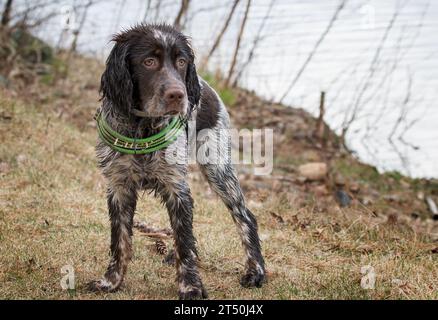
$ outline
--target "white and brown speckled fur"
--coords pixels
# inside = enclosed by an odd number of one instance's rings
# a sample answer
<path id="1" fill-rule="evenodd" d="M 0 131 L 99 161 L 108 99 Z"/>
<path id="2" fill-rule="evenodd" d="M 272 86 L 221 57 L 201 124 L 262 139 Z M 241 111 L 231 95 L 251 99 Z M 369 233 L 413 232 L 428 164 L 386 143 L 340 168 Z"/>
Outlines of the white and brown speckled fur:
<path id="1" fill-rule="evenodd" d="M 135 212 L 138 192 L 142 190 L 154 191 L 155 195 L 161 198 L 168 211 L 175 242 L 175 252 L 179 298 L 184 299 L 206 298 L 207 294 L 202 283 L 197 267 L 196 241 L 192 229 L 192 218 L 193 202 L 187 180 L 187 159 L 188 151 L 187 135 L 181 134 L 171 148 L 178 149 L 179 160 L 170 164 L 166 157 L 166 149 L 143 155 L 131 155 L 118 153 L 100 141 L 96 148 L 99 164 L 108 184 L 107 198 L 111 225 L 111 259 L 104 278 L 91 282 L 89 286 L 92 290 L 109 292 L 117 290 L 120 286 L 126 273 L 128 263 L 132 255 L 132 235 L 133 217 Z M 234 168 L 231 162 L 231 145 L 229 139 L 219 140 L 212 139 L 205 143 L 211 143 L 212 147 L 221 149 L 221 163 L 201 163 L 200 168 L 212 188 L 221 198 L 229 210 L 238 229 L 246 255 L 245 273 L 241 280 L 241 285 L 245 287 L 260 287 L 265 279 L 264 261 L 262 256 L 255 217 L 246 206 L 243 194 Z M 196 80 L 200 93 L 190 119 L 196 120 L 196 133 L 204 129 L 209 129 L 216 133 L 229 127 L 229 117 L 224 105 L 214 90 L 202 80 Z M 102 111 L 109 124 L 116 130 L 125 135 L 136 135 L 139 122 L 132 122 L 130 116 L 118 111 L 111 99 L 103 99 Z M 141 26 L 145 28 L 152 28 L 155 35 L 160 33 L 160 38 L 170 41 L 176 32 L 169 27 L 149 26 Z M 141 126 L 149 129 L 139 134 L 152 133 L 151 124 L 153 120 L 146 119 Z M 191 92 L 186 83 L 189 100 Z M 158 125 L 162 126 L 167 123 L 165 119 Z M 189 140 L 197 138 L 189 134 Z"/>

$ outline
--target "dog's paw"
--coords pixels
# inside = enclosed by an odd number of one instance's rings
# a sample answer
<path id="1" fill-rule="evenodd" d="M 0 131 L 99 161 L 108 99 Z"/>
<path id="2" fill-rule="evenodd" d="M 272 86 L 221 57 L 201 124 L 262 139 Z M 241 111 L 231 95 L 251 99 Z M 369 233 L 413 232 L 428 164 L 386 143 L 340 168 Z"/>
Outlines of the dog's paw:
<path id="1" fill-rule="evenodd" d="M 103 292 L 107 293 L 114 292 L 118 290 L 120 286 L 112 284 L 111 282 L 103 278 L 104 279 L 95 280 L 88 283 L 87 286 L 88 290 L 94 292 Z"/>
<path id="2" fill-rule="evenodd" d="M 193 287 L 189 289 L 185 290 L 180 290 L 179 293 L 179 299 L 182 300 L 195 300 L 206 299 L 209 297 L 208 296 L 207 292 L 203 286 L 200 287 L 202 288 L 197 288 Z"/>
<path id="3" fill-rule="evenodd" d="M 240 282 L 241 286 L 242 286 L 246 288 L 251 288 L 256 287 L 258 288 L 263 287 L 262 286 L 265 281 L 265 273 L 260 271 L 253 270 L 249 270 L 241 279 Z"/>

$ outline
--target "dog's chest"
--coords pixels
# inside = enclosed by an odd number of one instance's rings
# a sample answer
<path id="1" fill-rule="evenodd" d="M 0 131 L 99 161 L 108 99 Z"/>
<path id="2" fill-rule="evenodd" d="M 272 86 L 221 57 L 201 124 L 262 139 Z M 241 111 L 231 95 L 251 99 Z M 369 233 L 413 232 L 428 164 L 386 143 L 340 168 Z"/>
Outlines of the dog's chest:
<path id="1" fill-rule="evenodd" d="M 183 179 L 186 173 L 186 164 L 184 156 L 173 156 L 173 154 L 185 154 L 184 148 L 176 148 L 179 144 L 175 143 L 175 153 L 170 152 L 169 149 L 158 151 L 150 154 L 140 155 L 130 155 L 117 153 L 113 151 L 109 151 L 106 146 L 98 151 L 99 158 L 107 161 L 101 161 L 102 169 L 104 175 L 111 184 L 119 184 L 133 183 L 142 188 L 148 188 L 155 185 L 157 181 L 167 184 L 174 183 Z"/>

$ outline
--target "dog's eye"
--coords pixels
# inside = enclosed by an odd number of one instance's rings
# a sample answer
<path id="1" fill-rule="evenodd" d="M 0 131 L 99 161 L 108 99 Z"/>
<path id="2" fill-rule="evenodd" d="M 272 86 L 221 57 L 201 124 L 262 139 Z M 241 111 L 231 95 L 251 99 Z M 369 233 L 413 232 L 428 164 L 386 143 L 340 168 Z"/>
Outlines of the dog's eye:
<path id="1" fill-rule="evenodd" d="M 179 67 L 184 67 L 186 64 L 186 60 L 182 58 L 181 58 L 177 60 L 177 63 Z"/>
<path id="2" fill-rule="evenodd" d="M 147 68 L 151 68 L 156 67 L 158 63 L 156 58 L 149 58 L 145 59 L 143 63 Z"/>

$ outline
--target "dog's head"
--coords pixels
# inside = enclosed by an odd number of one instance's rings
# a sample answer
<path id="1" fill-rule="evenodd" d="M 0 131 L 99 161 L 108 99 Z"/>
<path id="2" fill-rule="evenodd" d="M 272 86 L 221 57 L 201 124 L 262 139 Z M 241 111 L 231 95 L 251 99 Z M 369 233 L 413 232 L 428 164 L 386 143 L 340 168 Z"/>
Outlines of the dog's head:
<path id="1" fill-rule="evenodd" d="M 170 26 L 166 25 L 139 25 L 117 35 L 113 38 L 115 44 L 106 62 L 106 69 L 102 76 L 100 89 L 102 98 L 106 99 L 122 112 L 130 113 L 134 107 L 149 117 L 158 117 L 176 115 L 184 115 L 190 112 L 193 107 L 198 104 L 200 97 L 200 87 L 194 63 L 194 54 L 187 37 Z"/>

